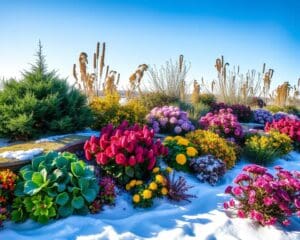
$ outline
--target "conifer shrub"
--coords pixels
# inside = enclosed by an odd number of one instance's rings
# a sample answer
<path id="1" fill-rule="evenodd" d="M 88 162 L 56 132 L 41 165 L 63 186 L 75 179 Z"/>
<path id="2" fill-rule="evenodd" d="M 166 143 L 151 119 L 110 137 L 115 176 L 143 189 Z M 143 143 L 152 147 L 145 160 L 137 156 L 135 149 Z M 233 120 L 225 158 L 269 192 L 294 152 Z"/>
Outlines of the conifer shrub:
<path id="1" fill-rule="evenodd" d="M 16 140 L 25 140 L 45 134 L 56 133 L 64 133 L 79 130 L 89 125 L 92 118 L 91 112 L 87 105 L 86 97 L 77 90 L 69 86 L 66 79 L 61 79 L 55 71 L 48 71 L 46 65 L 44 56 L 42 52 L 42 47 L 40 43 L 37 55 L 37 61 L 32 66 L 31 71 L 26 71 L 22 74 L 22 78 L 18 81 L 14 79 L 8 81 L 4 83 L 3 89 L 0 93 L 0 136 Z"/>

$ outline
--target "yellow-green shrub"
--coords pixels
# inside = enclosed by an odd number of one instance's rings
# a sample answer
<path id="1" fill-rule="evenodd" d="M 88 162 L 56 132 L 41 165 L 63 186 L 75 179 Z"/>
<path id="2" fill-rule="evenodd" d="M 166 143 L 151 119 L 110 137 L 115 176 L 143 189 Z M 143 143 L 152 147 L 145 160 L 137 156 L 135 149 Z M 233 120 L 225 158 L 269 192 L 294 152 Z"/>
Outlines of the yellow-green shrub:
<path id="1" fill-rule="evenodd" d="M 131 100 L 123 106 L 119 102 L 120 98 L 118 94 L 114 94 L 112 95 L 107 95 L 104 97 L 95 97 L 90 104 L 94 116 L 94 120 L 92 126 L 93 129 L 100 129 L 110 123 L 116 126 L 120 124 L 123 120 L 127 120 L 130 124 L 137 123 L 144 123 L 146 114 L 147 112 L 144 106 L 140 104 L 137 100 Z"/>
<path id="2" fill-rule="evenodd" d="M 210 131 L 204 130 L 197 130 L 186 134 L 186 138 L 192 143 L 195 145 L 199 153 L 198 155 L 203 155 L 210 154 L 224 161 L 227 169 L 232 168 L 235 164 L 237 158 L 236 156 L 236 152 L 235 147 L 217 134 L 214 133 Z"/>
<path id="3" fill-rule="evenodd" d="M 247 157 L 253 162 L 265 165 L 276 158 L 288 154 L 292 149 L 292 141 L 288 136 L 277 131 L 271 130 L 268 134 L 264 135 L 260 135 L 256 134 L 250 137 L 246 140 L 245 145 L 244 151 Z"/>

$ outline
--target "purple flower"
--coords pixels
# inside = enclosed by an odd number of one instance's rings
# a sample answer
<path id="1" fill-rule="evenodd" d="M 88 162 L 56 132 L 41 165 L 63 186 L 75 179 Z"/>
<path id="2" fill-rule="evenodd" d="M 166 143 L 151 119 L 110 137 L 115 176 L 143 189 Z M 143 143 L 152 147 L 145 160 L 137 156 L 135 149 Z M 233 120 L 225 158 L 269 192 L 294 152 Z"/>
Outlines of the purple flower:
<path id="1" fill-rule="evenodd" d="M 182 128 L 178 126 L 177 125 L 174 129 L 174 131 L 176 134 L 180 134 L 182 132 Z"/>

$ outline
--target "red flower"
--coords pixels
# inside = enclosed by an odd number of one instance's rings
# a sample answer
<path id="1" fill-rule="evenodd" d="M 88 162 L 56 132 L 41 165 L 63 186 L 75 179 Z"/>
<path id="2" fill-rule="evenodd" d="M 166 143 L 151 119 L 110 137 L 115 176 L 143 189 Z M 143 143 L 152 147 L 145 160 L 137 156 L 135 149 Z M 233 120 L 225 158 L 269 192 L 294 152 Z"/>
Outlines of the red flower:
<path id="1" fill-rule="evenodd" d="M 136 159 L 138 163 L 143 163 L 144 161 L 143 155 L 140 153 L 139 152 L 136 156 Z"/>
<path id="2" fill-rule="evenodd" d="M 154 167 L 156 163 L 156 159 L 155 158 L 151 158 L 149 161 L 148 167 L 147 168 L 148 170 L 152 170 Z"/>
<path id="3" fill-rule="evenodd" d="M 136 158 L 134 157 L 136 156 L 131 156 L 129 159 L 128 164 L 131 166 L 135 166 L 137 162 Z"/>
<path id="4" fill-rule="evenodd" d="M 92 158 L 92 156 L 89 150 L 85 150 L 85 157 L 87 160 L 91 160 Z"/>
<path id="5" fill-rule="evenodd" d="M 113 147 L 109 146 L 105 149 L 105 154 L 109 157 L 111 158 L 115 156 L 115 155 L 112 150 L 112 148 Z"/>
<path id="6" fill-rule="evenodd" d="M 106 153 L 101 152 L 97 154 L 96 155 L 96 160 L 98 164 L 102 165 L 106 165 L 108 163 L 108 159 L 107 155 L 104 154 Z"/>
<path id="7" fill-rule="evenodd" d="M 126 148 L 126 150 L 130 153 L 132 153 L 134 150 L 135 144 L 134 146 L 133 142 L 129 142 Z"/>
<path id="8" fill-rule="evenodd" d="M 120 153 L 119 152 L 116 156 L 116 163 L 119 165 L 126 165 L 126 158 L 124 154 Z"/>
<path id="9" fill-rule="evenodd" d="M 96 153 L 98 150 L 98 145 L 96 143 L 92 143 L 91 148 L 90 149 L 92 153 Z"/>

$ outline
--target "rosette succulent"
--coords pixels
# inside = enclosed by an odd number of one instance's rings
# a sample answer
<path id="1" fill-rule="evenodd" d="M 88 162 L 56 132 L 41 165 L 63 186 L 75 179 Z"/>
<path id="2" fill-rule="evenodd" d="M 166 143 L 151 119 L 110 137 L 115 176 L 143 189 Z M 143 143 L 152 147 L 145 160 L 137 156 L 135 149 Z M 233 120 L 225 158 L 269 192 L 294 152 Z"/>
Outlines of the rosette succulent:
<path id="1" fill-rule="evenodd" d="M 12 220 L 16 222 L 22 221 L 29 217 L 41 223 L 45 223 L 49 220 L 54 218 L 70 216 L 72 214 L 85 214 L 89 212 L 88 205 L 92 203 L 98 194 L 99 188 L 94 174 L 93 167 L 80 160 L 73 154 L 65 152 L 60 154 L 56 152 L 49 152 L 48 154 L 37 157 L 33 159 L 31 164 L 23 167 L 20 171 L 20 177 L 17 182 L 15 193 L 17 197 L 13 204 Z"/>

